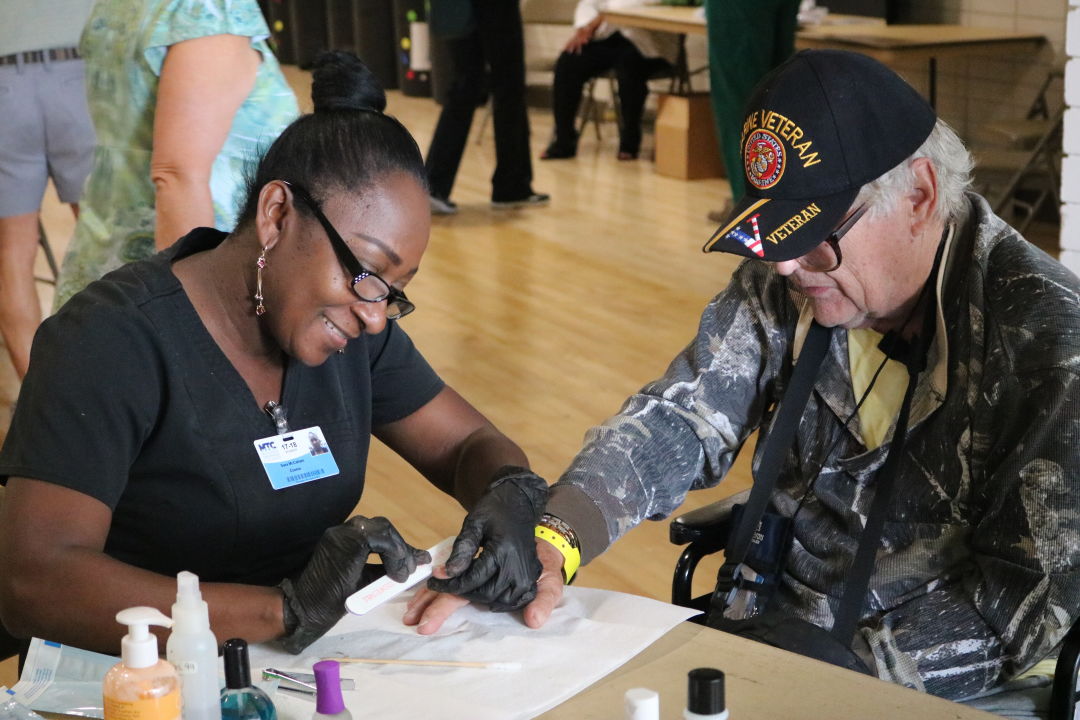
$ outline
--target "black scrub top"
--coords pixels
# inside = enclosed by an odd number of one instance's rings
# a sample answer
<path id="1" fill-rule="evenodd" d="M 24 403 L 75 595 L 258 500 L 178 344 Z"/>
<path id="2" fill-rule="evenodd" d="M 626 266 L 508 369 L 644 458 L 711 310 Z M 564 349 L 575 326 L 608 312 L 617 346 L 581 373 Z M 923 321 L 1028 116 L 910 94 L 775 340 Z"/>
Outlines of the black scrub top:
<path id="1" fill-rule="evenodd" d="M 33 345 L 30 366 L 0 458 L 0 483 L 12 475 L 32 478 L 74 489 L 102 501 L 114 511 L 104 552 L 132 565 L 169 575 L 188 569 L 204 580 L 272 585 L 301 571 L 324 530 L 347 519 L 361 497 L 371 429 L 408 416 L 434 398 L 444 385 L 396 322 L 391 321 L 380 335 L 363 335 L 317 368 L 293 361 L 287 365 L 282 398 L 291 431 L 320 425 L 340 474 L 279 490 L 272 489 L 253 442 L 277 434 L 273 419 L 259 407 L 246 384 L 210 336 L 171 269 L 172 261 L 218 245 L 226 234 L 201 227 L 153 258 L 124 266 L 92 284 L 41 325 Z"/>

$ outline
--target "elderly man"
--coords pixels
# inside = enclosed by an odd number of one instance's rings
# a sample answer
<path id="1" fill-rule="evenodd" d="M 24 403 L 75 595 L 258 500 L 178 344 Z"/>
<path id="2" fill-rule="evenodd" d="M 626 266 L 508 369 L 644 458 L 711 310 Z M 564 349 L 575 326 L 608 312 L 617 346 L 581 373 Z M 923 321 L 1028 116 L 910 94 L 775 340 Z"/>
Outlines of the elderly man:
<path id="1" fill-rule="evenodd" d="M 747 195 L 705 248 L 747 255 L 727 286 L 704 310 L 697 335 L 662 376 L 628 399 L 620 413 L 589 432 L 583 448 L 552 491 L 533 544 L 513 534 L 510 504 L 487 499 L 466 520 L 460 552 L 485 547 L 477 562 L 452 557 L 446 578 L 429 587 L 507 606 L 530 600 L 524 619 L 541 625 L 562 594 L 557 571 L 586 563 L 642 520 L 663 518 L 678 507 L 688 490 L 717 485 L 752 431 L 763 430 L 753 469 L 760 484 L 774 434 L 816 327 L 829 327 L 819 366 L 811 370 L 812 393 L 797 409 L 790 442 L 780 448 L 771 505 L 792 529 L 766 616 L 784 617 L 827 632 L 853 612 L 852 634 L 844 647 L 870 674 L 955 700 L 996 689 L 1048 654 L 1077 617 L 1080 594 L 1080 422 L 1080 281 L 994 216 L 983 198 L 967 191 L 971 159 L 959 139 L 900 77 L 866 56 L 838 51 L 806 51 L 795 56 L 764 79 L 751 99 L 742 129 Z M 432 632 L 460 598 L 419 597 L 406 619 Z M 849 597 L 860 545 L 869 548 L 869 583 Z M 709 624 L 729 627 L 732 606 L 714 598 Z M 527 572 L 535 572 L 534 546 L 545 569 L 535 600 Z"/>

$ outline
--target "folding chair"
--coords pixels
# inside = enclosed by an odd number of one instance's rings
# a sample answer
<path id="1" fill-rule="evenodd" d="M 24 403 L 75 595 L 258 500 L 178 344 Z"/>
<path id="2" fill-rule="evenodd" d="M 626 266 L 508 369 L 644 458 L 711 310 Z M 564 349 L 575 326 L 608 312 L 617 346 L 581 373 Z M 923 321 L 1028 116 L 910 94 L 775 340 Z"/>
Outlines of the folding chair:
<path id="1" fill-rule="evenodd" d="M 604 102 L 595 98 L 595 91 L 597 82 L 603 79 L 607 79 L 614 114 L 617 126 L 621 129 L 623 120 L 618 93 L 618 82 L 614 71 L 609 71 L 603 75 L 592 78 L 586 85 L 578 118 L 579 123 L 578 130 L 579 135 L 583 134 L 587 125 L 593 123 L 597 141 L 602 140 L 601 125 L 604 119 Z M 658 69 L 650 74 L 648 81 L 661 80 L 670 80 L 669 92 L 673 91 L 679 81 L 678 69 L 673 66 L 666 68 Z"/>
<path id="2" fill-rule="evenodd" d="M 1022 234 L 1044 207 L 1059 208 L 1064 105 L 1054 112 L 1051 108 L 1050 88 L 1064 79 L 1063 69 L 1049 71 L 1023 120 L 987 123 L 976 129 L 973 153 L 977 158 L 976 175 L 996 214 L 1013 218 L 1013 226 Z"/>

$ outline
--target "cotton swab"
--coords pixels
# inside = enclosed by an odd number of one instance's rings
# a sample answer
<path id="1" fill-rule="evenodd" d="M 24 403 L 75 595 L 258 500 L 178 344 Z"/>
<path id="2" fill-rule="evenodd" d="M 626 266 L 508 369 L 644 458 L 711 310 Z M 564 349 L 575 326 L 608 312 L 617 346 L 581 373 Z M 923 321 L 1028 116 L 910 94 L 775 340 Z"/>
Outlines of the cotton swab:
<path id="1" fill-rule="evenodd" d="M 520 670 L 522 664 L 518 662 L 494 662 L 404 659 L 359 658 L 347 657 L 330 657 L 323 659 L 346 663 L 380 664 L 460 668 L 487 669 L 510 671 Z"/>

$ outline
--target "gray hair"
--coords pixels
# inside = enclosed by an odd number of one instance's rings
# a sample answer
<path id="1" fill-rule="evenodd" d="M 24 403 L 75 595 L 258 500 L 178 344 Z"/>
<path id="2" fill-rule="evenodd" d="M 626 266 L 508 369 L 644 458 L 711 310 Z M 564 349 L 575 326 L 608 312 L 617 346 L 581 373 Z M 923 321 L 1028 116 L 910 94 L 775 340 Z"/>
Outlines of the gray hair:
<path id="1" fill-rule="evenodd" d="M 862 187 L 853 206 L 868 205 L 871 216 L 882 216 L 892 211 L 904 195 L 913 187 L 915 178 L 912 166 L 914 160 L 925 157 L 930 159 L 937 173 L 938 187 L 938 202 L 935 212 L 937 218 L 945 222 L 958 220 L 966 211 L 965 193 L 972 183 L 971 173 L 974 163 L 973 158 L 953 129 L 945 122 L 939 118 L 929 136 L 917 150 L 904 161 L 881 176 Z"/>

